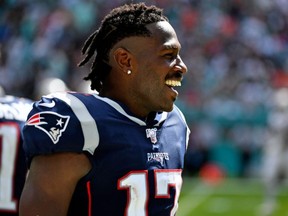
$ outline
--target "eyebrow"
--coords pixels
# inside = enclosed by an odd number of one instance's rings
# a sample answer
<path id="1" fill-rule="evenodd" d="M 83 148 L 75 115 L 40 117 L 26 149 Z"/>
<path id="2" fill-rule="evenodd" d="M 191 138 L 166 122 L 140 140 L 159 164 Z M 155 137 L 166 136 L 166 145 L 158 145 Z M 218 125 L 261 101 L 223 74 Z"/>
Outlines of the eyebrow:
<path id="1" fill-rule="evenodd" d="M 163 50 L 167 50 L 171 49 L 176 50 L 180 50 L 181 49 L 181 45 L 179 44 L 178 46 L 173 44 L 164 44 L 163 46 Z"/>

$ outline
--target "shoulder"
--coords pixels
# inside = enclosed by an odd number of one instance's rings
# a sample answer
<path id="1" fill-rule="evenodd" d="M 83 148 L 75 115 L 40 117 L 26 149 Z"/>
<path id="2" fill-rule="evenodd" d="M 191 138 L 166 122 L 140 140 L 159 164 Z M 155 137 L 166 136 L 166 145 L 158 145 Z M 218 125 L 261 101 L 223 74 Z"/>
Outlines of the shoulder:
<path id="1" fill-rule="evenodd" d="M 92 100 L 95 100 L 95 97 L 91 94 L 85 94 L 74 92 L 58 92 L 54 93 L 50 93 L 52 94 L 42 96 L 40 100 L 36 102 L 34 107 L 51 108 L 57 108 L 57 107 L 65 105 L 69 107 L 76 108 L 80 108 L 78 107 L 82 105 L 80 104 L 85 104 Z"/>
<path id="2" fill-rule="evenodd" d="M 42 96 L 41 100 L 38 101 L 33 104 L 33 108 L 29 114 L 28 119 L 26 125 L 36 125 L 34 124 L 40 125 L 39 121 L 43 121 L 43 120 L 55 123 L 57 119 L 61 119 L 63 121 L 73 125 L 73 128 L 79 129 L 77 127 L 81 126 L 81 122 L 94 122 L 94 119 L 89 111 L 90 108 L 90 111 L 98 99 L 91 94 L 85 94 L 73 92 L 59 92 L 53 93 L 48 95 Z M 64 126 L 66 124 L 60 124 L 59 122 L 60 126 Z"/>
<path id="3" fill-rule="evenodd" d="M 28 119 L 23 130 L 24 138 L 24 146 L 28 155 L 45 154 L 55 152 L 62 152 L 66 151 L 73 152 L 79 152 L 86 151 L 93 153 L 98 144 L 99 137 L 96 123 L 94 117 L 89 110 L 92 105 L 94 104 L 97 99 L 92 94 L 83 94 L 72 92 L 62 92 L 60 93 L 55 93 L 44 96 L 38 101 L 34 103 L 33 108 L 29 114 Z"/>
<path id="4" fill-rule="evenodd" d="M 32 113 L 31 111 L 30 115 L 39 112 L 51 112 L 61 114 L 69 114 L 73 113 L 74 114 L 81 119 L 82 114 L 88 112 L 88 109 L 95 106 L 98 100 L 93 94 L 86 94 L 74 92 L 57 92 L 48 95 L 42 96 L 40 100 L 35 102 L 33 106 Z"/>
<path id="5" fill-rule="evenodd" d="M 172 113 L 171 111 L 172 115 L 172 116 L 176 116 L 173 118 L 177 118 L 179 123 L 177 124 L 182 126 L 179 126 L 183 128 L 184 128 L 186 136 L 186 148 L 188 145 L 189 137 L 191 132 L 189 127 L 186 121 L 186 119 L 184 115 L 180 109 L 175 105 L 174 106 Z"/>
<path id="6" fill-rule="evenodd" d="M 186 126 L 187 124 L 186 119 L 183 113 L 179 108 L 178 106 L 174 104 L 173 109 L 170 113 L 170 116 L 179 119 L 177 120 L 185 124 Z"/>

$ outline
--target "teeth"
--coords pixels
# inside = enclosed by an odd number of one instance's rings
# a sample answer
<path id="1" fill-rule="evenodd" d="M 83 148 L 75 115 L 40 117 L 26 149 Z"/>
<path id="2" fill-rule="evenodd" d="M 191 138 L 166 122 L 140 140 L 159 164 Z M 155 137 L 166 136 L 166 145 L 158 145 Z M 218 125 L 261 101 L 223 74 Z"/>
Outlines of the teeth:
<path id="1" fill-rule="evenodd" d="M 181 82 L 180 81 L 172 80 L 167 80 L 166 79 L 165 84 L 172 87 L 181 86 Z"/>

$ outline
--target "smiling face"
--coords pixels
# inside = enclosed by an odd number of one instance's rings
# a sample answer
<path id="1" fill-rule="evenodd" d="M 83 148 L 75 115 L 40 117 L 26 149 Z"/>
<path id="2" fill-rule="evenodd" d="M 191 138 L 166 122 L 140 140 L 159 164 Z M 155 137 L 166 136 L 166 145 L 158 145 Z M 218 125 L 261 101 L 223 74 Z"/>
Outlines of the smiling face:
<path id="1" fill-rule="evenodd" d="M 118 95 L 116 98 L 128 105 L 132 112 L 140 116 L 144 116 L 153 111 L 171 111 L 173 108 L 173 104 L 179 94 L 175 89 L 175 87 L 181 86 L 182 75 L 186 73 L 187 69 L 185 65 L 182 61 L 179 54 L 181 48 L 175 32 L 171 25 L 165 21 L 159 22 L 147 25 L 147 27 L 152 33 L 151 37 L 131 37 L 124 39 L 116 46 L 115 51 L 118 47 L 128 53 L 122 53 L 122 62 L 116 58 L 116 62 L 121 66 L 123 80 L 121 89 L 123 97 Z M 125 73 L 128 69 L 133 72 L 129 75 Z"/>

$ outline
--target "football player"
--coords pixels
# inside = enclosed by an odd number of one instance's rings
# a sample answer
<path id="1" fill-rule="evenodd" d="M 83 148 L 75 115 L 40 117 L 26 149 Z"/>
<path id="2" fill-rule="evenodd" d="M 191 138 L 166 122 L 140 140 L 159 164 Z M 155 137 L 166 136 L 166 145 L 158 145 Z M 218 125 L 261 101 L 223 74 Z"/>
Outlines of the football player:
<path id="1" fill-rule="evenodd" d="M 3 96 L 3 94 L 0 98 L 0 216 L 9 216 L 18 215 L 18 207 L 20 196 L 24 183 L 27 170 L 23 148 L 22 144 L 23 140 L 21 134 L 21 130 L 26 120 L 28 114 L 32 107 L 32 102 L 28 99 L 20 98 L 12 96 Z"/>
<path id="2" fill-rule="evenodd" d="M 42 215 L 73 215 L 90 216 L 103 215 L 120 216 L 175 215 L 178 207 L 178 199 L 182 183 L 182 172 L 189 131 L 183 113 L 173 104 L 178 95 L 176 87 L 180 86 L 187 69 L 180 56 L 180 43 L 174 30 L 161 10 L 155 6 L 147 6 L 143 3 L 124 5 L 114 9 L 105 17 L 100 26 L 86 41 L 82 51 L 85 56 L 80 66 L 84 65 L 95 55 L 90 72 L 86 79 L 91 81 L 91 88 L 97 91 L 97 94 L 85 94 L 73 92 L 57 93 L 44 96 L 34 106 L 28 117 L 24 130 L 24 146 L 28 158 L 29 172 L 20 203 L 20 216 Z"/>

